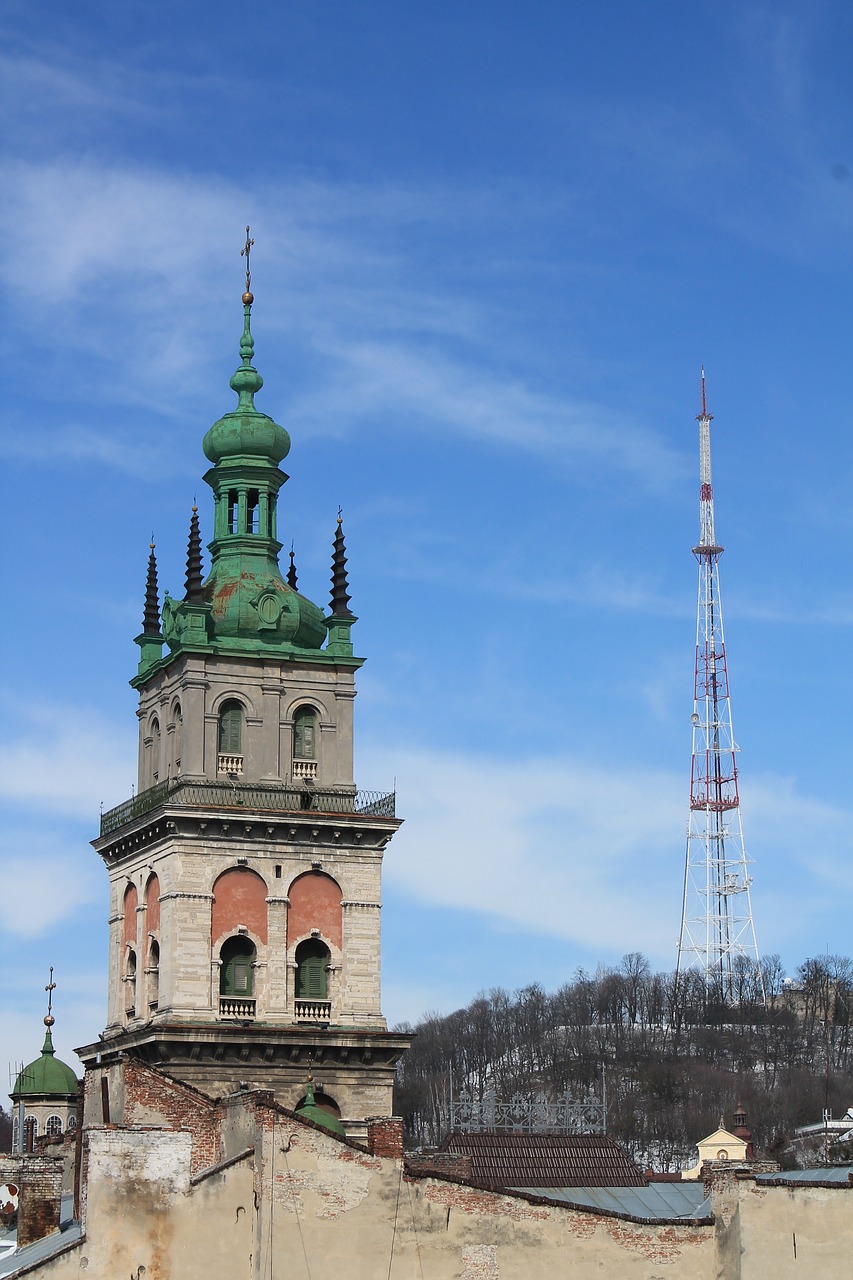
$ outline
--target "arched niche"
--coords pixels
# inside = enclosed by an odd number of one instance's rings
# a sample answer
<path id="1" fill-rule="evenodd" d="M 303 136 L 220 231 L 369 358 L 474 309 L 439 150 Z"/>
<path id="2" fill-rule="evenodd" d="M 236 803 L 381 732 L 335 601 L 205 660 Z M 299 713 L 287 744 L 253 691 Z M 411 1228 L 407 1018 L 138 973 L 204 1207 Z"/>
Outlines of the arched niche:
<path id="1" fill-rule="evenodd" d="M 341 950 L 343 945 L 342 932 L 342 890 L 332 877 L 321 871 L 310 871 L 299 876 L 291 883 L 288 893 L 290 904 L 288 916 L 288 933 L 290 938 L 297 939 L 310 935 L 316 930 L 325 941 Z"/>
<path id="2" fill-rule="evenodd" d="M 213 895 L 211 937 L 215 947 L 226 934 L 236 932 L 242 925 L 262 944 L 266 945 L 268 938 L 267 913 L 267 902 L 268 888 L 261 876 L 248 868 L 238 867 L 226 871 L 214 882 Z"/>

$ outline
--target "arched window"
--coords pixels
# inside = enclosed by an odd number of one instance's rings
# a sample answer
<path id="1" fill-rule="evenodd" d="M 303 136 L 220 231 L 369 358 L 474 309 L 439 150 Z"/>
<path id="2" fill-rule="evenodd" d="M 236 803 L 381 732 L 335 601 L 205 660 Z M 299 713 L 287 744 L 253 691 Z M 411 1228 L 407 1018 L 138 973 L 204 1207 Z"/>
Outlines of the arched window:
<path id="1" fill-rule="evenodd" d="M 125 1011 L 128 1018 L 134 1017 L 136 1010 L 136 982 L 137 968 L 136 953 L 132 948 L 128 948 L 126 957 L 125 968 Z"/>
<path id="2" fill-rule="evenodd" d="M 161 735 L 159 719 L 155 716 L 152 720 L 151 725 L 152 752 L 151 761 L 151 779 L 152 785 L 157 783 L 159 779 L 161 741 Z"/>
<path id="3" fill-rule="evenodd" d="M 181 771 L 182 739 L 182 711 L 180 703 L 176 703 L 173 712 L 173 721 L 174 725 L 172 751 L 173 755 L 173 771 L 175 775 L 179 775 Z"/>
<path id="4" fill-rule="evenodd" d="M 60 1136 L 62 1133 L 62 1121 L 60 1117 L 54 1114 L 48 1117 L 45 1126 L 45 1134 L 48 1136 Z"/>
<path id="5" fill-rule="evenodd" d="M 243 774 L 243 707 L 234 699 L 230 699 L 223 703 L 219 713 L 218 732 L 218 772 Z"/>
<path id="6" fill-rule="evenodd" d="M 327 968 L 331 959 L 329 948 L 320 939 L 312 938 L 298 944 L 295 957 L 297 966 L 296 979 L 296 1001 L 314 1002 L 327 1000 Z"/>
<path id="7" fill-rule="evenodd" d="M 240 1018 L 253 1017 L 255 1009 L 254 994 L 254 976 L 253 967 L 256 956 L 256 949 L 250 939 L 244 936 L 228 938 L 223 945 L 220 954 L 220 1015 Z"/>
<path id="8" fill-rule="evenodd" d="M 239 503 L 237 490 L 230 490 L 228 494 L 227 505 L 227 531 L 230 535 L 238 533 L 238 509 Z"/>
<path id="9" fill-rule="evenodd" d="M 318 770 L 317 758 L 318 740 L 317 712 L 311 706 L 302 706 L 295 711 L 293 722 L 293 750 L 292 775 L 294 780 L 312 782 L 316 779 Z"/>
<path id="10" fill-rule="evenodd" d="M 148 1006 L 151 1013 L 157 1009 L 159 998 L 159 968 L 160 950 L 157 941 L 152 939 L 150 944 L 147 969 Z"/>
<path id="11" fill-rule="evenodd" d="M 294 715 L 293 726 L 293 753 L 294 759 L 315 761 L 317 757 L 317 713 L 311 706 L 304 706 L 297 709 Z"/>

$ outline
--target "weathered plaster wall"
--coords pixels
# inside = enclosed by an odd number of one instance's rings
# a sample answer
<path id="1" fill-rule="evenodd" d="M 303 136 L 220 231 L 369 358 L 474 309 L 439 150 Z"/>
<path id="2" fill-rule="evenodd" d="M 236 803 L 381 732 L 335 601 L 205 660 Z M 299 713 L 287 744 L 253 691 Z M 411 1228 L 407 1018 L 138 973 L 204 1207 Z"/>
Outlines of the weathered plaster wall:
<path id="1" fill-rule="evenodd" d="M 642 1225 L 481 1191 L 435 1178 L 409 1179 L 398 1159 L 369 1154 L 298 1121 L 253 1094 L 220 1107 L 222 1167 L 192 1178 L 195 1129 L 191 1115 L 185 1130 L 103 1128 L 89 1133 L 86 1240 L 38 1273 L 59 1280 L 112 1280 L 116 1276 L 143 1274 L 147 1280 L 209 1280 L 209 1276 L 242 1275 L 258 1279 L 279 1273 L 295 1276 L 310 1274 L 336 1275 L 347 1280 L 375 1280 L 376 1275 L 423 1275 L 438 1280 L 550 1280 L 556 1272 L 581 1280 L 603 1277 L 631 1280 L 711 1280 L 713 1261 L 713 1231 L 708 1227 Z"/>
<path id="2" fill-rule="evenodd" d="M 451 1178 L 410 1175 L 399 1158 L 371 1153 L 299 1120 L 273 1103 L 271 1093 L 240 1093 L 215 1104 L 137 1063 L 124 1064 L 124 1113 L 137 1127 L 97 1128 L 86 1133 L 88 1185 L 83 1243 L 34 1273 L 61 1280 L 107 1280 L 128 1275 L 153 1280 L 200 1280 L 232 1274 L 262 1280 L 274 1275 L 334 1275 L 344 1280 L 424 1275 L 429 1280 L 594 1280 L 783 1280 L 787 1277 L 849 1280 L 852 1254 L 853 1189 L 764 1185 L 743 1171 L 723 1166 L 709 1170 L 715 1225 L 649 1224 L 475 1189 Z M 389 1119 L 374 1136 L 377 1150 L 394 1147 L 398 1123 Z"/>
<path id="3" fill-rule="evenodd" d="M 853 1272 L 853 1187 L 763 1185 L 753 1179 L 734 1176 L 725 1184 L 717 1182 L 713 1194 L 714 1211 L 718 1216 L 717 1239 L 717 1276 L 722 1280 L 784 1280 L 807 1277 L 811 1280 L 849 1280 Z"/>

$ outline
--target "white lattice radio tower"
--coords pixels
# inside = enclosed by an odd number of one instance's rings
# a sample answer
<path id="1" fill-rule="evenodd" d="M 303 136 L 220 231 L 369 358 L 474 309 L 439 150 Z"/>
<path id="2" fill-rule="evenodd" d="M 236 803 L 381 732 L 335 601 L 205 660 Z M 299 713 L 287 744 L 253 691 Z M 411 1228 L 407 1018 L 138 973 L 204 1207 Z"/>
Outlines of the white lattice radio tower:
<path id="1" fill-rule="evenodd" d="M 745 850 L 738 788 L 737 747 L 733 736 L 718 564 L 723 548 L 716 542 L 711 471 L 710 436 L 711 414 L 707 412 L 704 368 L 701 383 L 702 412 L 698 415 L 700 451 L 700 538 L 693 550 L 699 565 L 690 801 L 677 973 L 693 968 L 703 973 L 707 995 L 728 1003 L 737 999 L 745 969 L 754 980 L 751 986 L 763 1002 L 764 991 L 752 913 L 748 856 Z"/>

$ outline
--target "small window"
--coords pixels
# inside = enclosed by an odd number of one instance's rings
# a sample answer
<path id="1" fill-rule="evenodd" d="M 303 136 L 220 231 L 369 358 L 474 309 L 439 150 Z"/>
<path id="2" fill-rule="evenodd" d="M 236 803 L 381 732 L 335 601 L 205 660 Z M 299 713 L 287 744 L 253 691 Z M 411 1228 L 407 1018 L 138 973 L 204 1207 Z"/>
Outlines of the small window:
<path id="1" fill-rule="evenodd" d="M 330 962 L 331 956 L 328 947 L 318 939 L 312 938 L 299 944 L 296 950 L 297 973 L 296 978 L 296 998 L 307 1000 L 327 1000 L 327 967 Z"/>
<path id="2" fill-rule="evenodd" d="M 61 1118 L 57 1115 L 52 1115 L 48 1117 L 45 1126 L 45 1134 L 48 1136 L 60 1136 L 62 1133 L 62 1123 Z"/>
<path id="3" fill-rule="evenodd" d="M 238 514 L 239 508 L 238 493 L 235 489 L 228 492 L 227 507 L 227 532 L 235 535 L 238 531 Z"/>
<path id="4" fill-rule="evenodd" d="M 156 940 L 152 940 L 149 950 L 148 973 L 148 995 L 149 1011 L 157 1010 L 159 998 L 159 971 L 160 949 Z"/>
<path id="5" fill-rule="evenodd" d="M 251 997 L 253 993 L 253 965 L 256 955 L 255 947 L 249 939 L 244 937 L 231 937 L 223 945 L 220 955 L 221 964 L 220 973 L 220 995 L 234 997 Z"/>
<path id="6" fill-rule="evenodd" d="M 282 864 L 275 864 L 275 879 L 282 879 Z"/>
<path id="7" fill-rule="evenodd" d="M 223 703 L 219 715 L 218 745 L 219 755 L 242 755 L 243 709 L 237 701 L 232 699 Z"/>
<path id="8" fill-rule="evenodd" d="M 136 1000 L 136 984 L 137 966 L 136 955 L 133 949 L 129 948 L 127 952 L 125 968 L 125 1011 L 128 1016 L 133 1016 L 135 1012 Z"/>
<path id="9" fill-rule="evenodd" d="M 316 760 L 317 738 L 317 715 L 313 708 L 307 707 L 299 707 L 294 716 L 293 741 L 293 755 L 295 759 Z"/>
<path id="10" fill-rule="evenodd" d="M 151 776 L 152 784 L 157 782 L 159 778 L 160 752 L 161 736 L 159 719 L 155 716 L 152 720 L 151 725 L 152 751 L 151 764 L 152 762 L 152 772 Z"/>

